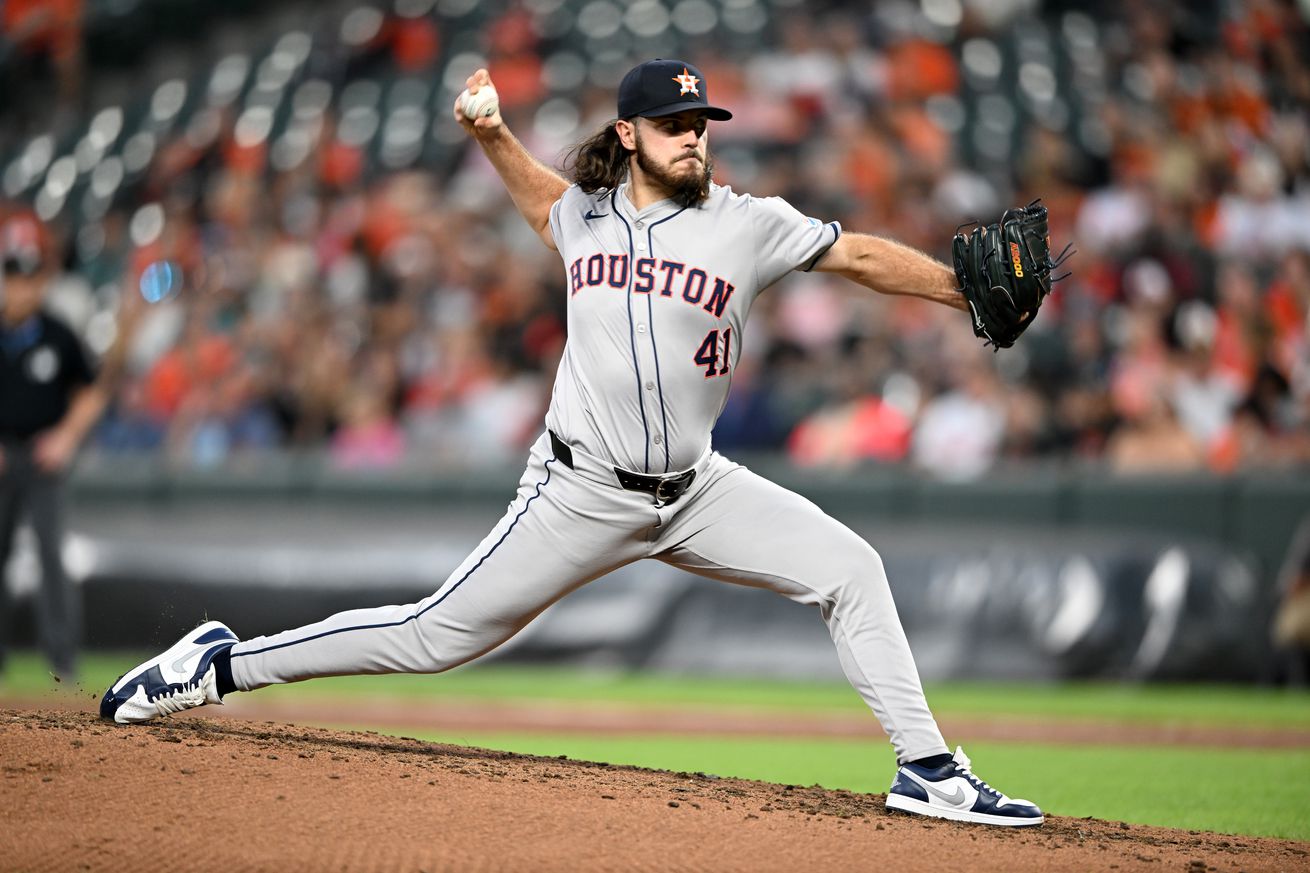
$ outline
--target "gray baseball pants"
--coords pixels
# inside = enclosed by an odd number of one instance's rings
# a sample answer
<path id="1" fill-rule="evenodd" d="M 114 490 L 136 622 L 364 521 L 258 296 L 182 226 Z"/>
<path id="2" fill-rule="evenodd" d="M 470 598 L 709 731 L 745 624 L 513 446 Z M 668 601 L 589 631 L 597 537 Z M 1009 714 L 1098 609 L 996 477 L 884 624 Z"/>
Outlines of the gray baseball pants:
<path id="1" fill-rule="evenodd" d="M 711 579 L 773 590 L 797 602 L 817 606 L 830 631 L 845 675 L 880 720 L 902 762 L 948 751 L 927 705 L 879 555 L 862 539 L 807 500 L 710 451 L 700 458 L 694 483 L 676 503 L 660 506 L 648 494 L 620 489 L 610 466 L 574 450 L 574 470 L 555 458 L 545 434 L 533 447 L 515 499 L 492 531 L 432 595 L 414 604 L 347 611 L 315 624 L 238 643 L 231 651 L 232 678 L 239 690 L 333 675 L 441 672 L 470 661 L 502 644 L 557 599 L 614 569 L 643 558 L 655 558 Z"/>

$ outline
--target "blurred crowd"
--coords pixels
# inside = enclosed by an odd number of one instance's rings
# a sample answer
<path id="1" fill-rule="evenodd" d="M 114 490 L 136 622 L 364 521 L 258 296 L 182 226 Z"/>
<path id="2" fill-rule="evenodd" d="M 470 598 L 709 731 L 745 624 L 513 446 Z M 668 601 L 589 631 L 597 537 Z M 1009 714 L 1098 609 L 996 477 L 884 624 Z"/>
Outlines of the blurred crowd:
<path id="1" fill-rule="evenodd" d="M 719 8 L 701 0 L 682 0 L 664 22 L 735 120 L 709 128 L 720 182 L 757 195 L 781 195 L 807 214 L 909 243 L 946 260 L 955 226 L 1040 197 L 1050 210 L 1053 241 L 1078 249 L 1036 324 L 1012 350 L 985 350 L 958 311 L 870 293 L 831 276 L 795 273 L 758 299 L 715 442 L 722 452 L 783 451 L 798 465 L 908 464 L 931 475 L 967 479 L 1008 461 L 1088 462 L 1127 472 L 1286 468 L 1310 464 L 1310 15 L 1292 0 L 1186 3 L 1037 4 L 946 0 L 877 4 L 872 10 L 727 3 L 768 13 L 749 51 L 697 37 L 689 11 Z M 489 18 L 476 45 L 454 45 L 439 4 L 409 2 L 353 25 L 353 55 L 328 54 L 319 75 L 339 89 L 383 72 L 431 85 L 431 130 L 449 149 L 387 164 L 335 102 L 326 105 L 290 152 L 228 103 L 159 138 L 139 179 L 89 219 L 47 215 L 67 267 L 50 299 L 101 352 L 120 334 L 130 335 L 126 374 L 91 445 L 99 454 L 159 453 L 183 467 L 231 464 L 276 448 L 322 450 L 342 469 L 515 463 L 538 432 L 565 337 L 565 271 L 516 214 L 490 168 L 446 118 L 456 83 L 485 60 L 510 127 L 547 162 L 612 115 L 614 74 L 575 65 L 600 36 L 556 32 L 560 2 L 514 3 Z M 643 50 L 641 40 L 607 65 L 620 74 Z"/>

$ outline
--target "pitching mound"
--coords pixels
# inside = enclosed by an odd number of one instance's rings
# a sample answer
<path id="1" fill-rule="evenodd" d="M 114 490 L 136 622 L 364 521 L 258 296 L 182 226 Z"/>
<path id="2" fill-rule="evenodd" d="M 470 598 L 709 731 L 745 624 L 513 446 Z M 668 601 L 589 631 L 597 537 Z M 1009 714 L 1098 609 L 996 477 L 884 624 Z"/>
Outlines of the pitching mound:
<path id="1" fill-rule="evenodd" d="M 949 869 L 1068 870 L 1102 869 L 1283 871 L 1310 867 L 1310 845 L 1262 838 L 1236 837 L 1056 816 L 1040 828 L 1002 830 L 887 814 L 880 796 L 517 755 L 357 733 L 194 717 L 148 726 L 122 727 L 101 722 L 90 713 L 0 710 L 0 789 L 6 823 L 0 830 L 0 868 L 22 870 L 430 870 L 896 870 L 900 873 Z"/>

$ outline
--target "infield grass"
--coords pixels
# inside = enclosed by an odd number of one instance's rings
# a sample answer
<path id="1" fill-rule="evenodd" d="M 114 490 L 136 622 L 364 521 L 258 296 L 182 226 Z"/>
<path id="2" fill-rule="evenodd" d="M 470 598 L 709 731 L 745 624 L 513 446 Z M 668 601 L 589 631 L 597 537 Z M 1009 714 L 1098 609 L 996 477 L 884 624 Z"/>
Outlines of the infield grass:
<path id="1" fill-rule="evenodd" d="M 1101 746 L 1080 747 L 980 742 L 966 748 L 978 775 L 1010 796 L 1031 799 L 1052 814 L 1133 822 L 1178 828 L 1310 840 L 1310 750 L 1277 750 Z M 887 745 L 854 740 L 732 737 L 602 736 L 439 732 L 414 735 L 431 741 L 525 753 L 753 779 L 786 784 L 812 785 L 874 793 L 886 792 L 895 770 L 895 756 Z"/>
<path id="2" fill-rule="evenodd" d="M 337 699 L 348 696 L 505 701 L 546 701 L 612 705 L 774 709 L 797 713 L 864 713 L 864 704 L 845 682 L 834 682 L 698 677 L 556 667 L 530 667 L 492 663 L 469 666 L 438 675 L 409 675 L 337 677 L 260 690 L 259 695 L 279 699 Z M 941 716 L 1018 717 L 1231 727 L 1310 727 L 1310 693 L 1303 689 L 1280 689 L 1235 685 L 1152 685 L 1099 682 L 1032 684 L 989 682 L 930 683 L 925 690 L 935 713 Z M 28 651 L 14 654 L 7 675 L 0 676 L 0 697 L 36 695 L 57 688 L 41 659 Z M 145 653 L 89 654 L 84 659 L 78 687 L 99 693 L 127 669 L 150 656 Z"/>
<path id="3" fill-rule="evenodd" d="M 1196 829 L 1310 840 L 1310 750 L 1103 745 L 1083 746 L 978 742 L 966 747 L 981 776 L 1013 796 L 1028 797 L 1052 813 Z M 576 705 L 773 710 L 790 713 L 860 713 L 865 706 L 845 683 L 719 679 L 488 664 L 469 667 L 438 676 L 343 677 L 261 690 L 259 696 L 286 702 L 298 700 L 356 700 L 356 706 L 343 706 L 340 727 L 373 730 L 376 726 L 348 720 L 363 698 L 571 703 Z M 415 734 L 423 739 L 535 754 L 573 758 L 869 792 L 885 792 L 895 765 L 889 745 L 858 740 L 738 737 L 435 732 Z M 1285 728 L 1310 726 L 1310 693 L 1242 686 L 1079 684 L 941 683 L 927 688 L 935 713 L 944 717 L 1069 719 L 1079 721 Z M 74 695 L 90 709 L 121 672 L 144 659 L 144 654 L 87 655 L 80 681 L 57 688 L 40 660 L 31 653 L 17 653 L 0 683 L 0 699 L 39 700 L 42 694 Z"/>

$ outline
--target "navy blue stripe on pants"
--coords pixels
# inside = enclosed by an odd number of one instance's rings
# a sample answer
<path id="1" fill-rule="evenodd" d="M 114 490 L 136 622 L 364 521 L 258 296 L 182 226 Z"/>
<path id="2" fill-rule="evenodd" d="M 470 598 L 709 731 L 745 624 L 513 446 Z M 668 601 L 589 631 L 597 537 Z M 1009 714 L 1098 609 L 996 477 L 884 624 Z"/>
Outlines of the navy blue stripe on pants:
<path id="1" fill-rule="evenodd" d="M 532 501 L 540 496 L 541 490 L 549 481 L 551 470 L 547 469 L 547 478 L 536 486 L 536 493 L 529 499 L 510 525 L 491 549 L 453 585 L 443 594 L 433 602 L 400 621 L 350 626 L 328 630 L 296 640 L 288 641 L 256 649 L 232 653 L 232 659 L 260 654 L 342 633 L 391 627 L 396 627 L 411 621 L 415 621 L 430 610 L 440 605 L 467 581 L 504 542 L 520 519 L 529 511 Z M 548 469 L 554 460 L 545 463 Z"/>

